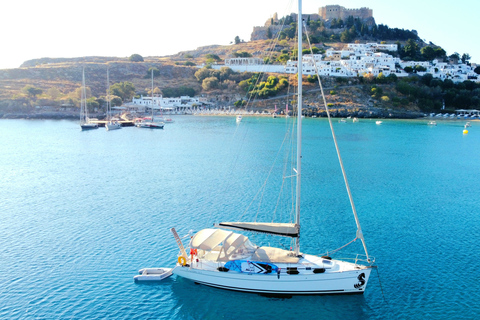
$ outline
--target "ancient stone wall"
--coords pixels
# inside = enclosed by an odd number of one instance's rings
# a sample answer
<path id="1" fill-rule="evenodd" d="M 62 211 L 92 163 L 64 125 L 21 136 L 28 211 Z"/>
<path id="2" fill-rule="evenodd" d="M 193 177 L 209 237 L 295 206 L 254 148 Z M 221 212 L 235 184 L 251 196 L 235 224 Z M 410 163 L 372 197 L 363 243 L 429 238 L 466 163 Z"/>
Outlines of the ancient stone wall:
<path id="1" fill-rule="evenodd" d="M 342 6 L 336 5 L 328 5 L 319 9 L 319 14 L 323 20 L 340 19 L 344 20 L 350 16 L 352 16 L 355 18 L 359 18 L 363 20 L 373 17 L 373 10 L 368 8 L 364 7 L 357 9 L 348 9 Z"/>

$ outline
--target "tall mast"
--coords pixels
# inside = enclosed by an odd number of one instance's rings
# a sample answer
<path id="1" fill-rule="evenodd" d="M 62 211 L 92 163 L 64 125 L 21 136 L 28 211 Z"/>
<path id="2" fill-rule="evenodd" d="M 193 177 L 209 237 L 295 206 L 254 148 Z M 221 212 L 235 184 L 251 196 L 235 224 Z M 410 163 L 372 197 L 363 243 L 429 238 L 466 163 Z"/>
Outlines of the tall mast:
<path id="1" fill-rule="evenodd" d="M 109 70 L 107 66 L 107 120 L 110 120 L 111 114 L 110 98 L 109 91 L 110 93 L 109 86 Z"/>
<path id="2" fill-rule="evenodd" d="M 296 190 L 296 206 L 295 211 L 296 215 L 295 220 L 295 224 L 300 228 L 300 212 L 301 190 L 301 162 L 302 156 L 301 149 L 302 127 L 302 58 L 302 1 L 298 0 L 298 24 L 297 28 L 298 36 L 298 53 L 297 57 L 298 59 L 297 63 L 298 77 L 297 115 L 297 176 L 296 183 L 297 181 Z M 300 250 L 300 233 L 295 242 L 295 254 L 299 256 Z"/>
<path id="3" fill-rule="evenodd" d="M 153 94 L 154 87 L 153 86 L 153 68 L 152 66 L 151 73 L 151 77 L 152 87 L 151 91 L 152 89 L 151 95 L 152 99 L 151 103 L 152 101 L 152 117 L 151 121 L 153 122 L 154 121 L 153 116 L 154 118 L 153 114 L 154 116 L 153 107 L 154 103 Z"/>
<path id="4" fill-rule="evenodd" d="M 84 123 L 88 123 L 88 112 L 86 100 L 87 99 L 86 94 L 85 76 L 84 67 L 82 69 L 82 83 L 81 102 L 81 109 L 83 109 L 82 119 Z"/>

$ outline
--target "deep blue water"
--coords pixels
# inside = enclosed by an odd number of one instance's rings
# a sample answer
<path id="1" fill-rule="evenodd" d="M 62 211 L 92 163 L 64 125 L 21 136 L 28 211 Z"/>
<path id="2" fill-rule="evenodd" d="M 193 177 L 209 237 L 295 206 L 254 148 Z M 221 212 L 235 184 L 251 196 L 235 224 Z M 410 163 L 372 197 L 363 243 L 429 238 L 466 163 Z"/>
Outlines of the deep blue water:
<path id="1" fill-rule="evenodd" d="M 141 267 L 174 266 L 178 250 L 169 229 L 174 226 L 181 235 L 210 226 L 215 222 L 265 216 L 275 211 L 276 217 L 285 218 L 292 214 L 287 207 L 275 210 L 279 186 L 274 177 L 280 166 L 273 162 L 288 126 L 284 119 L 245 118 L 238 127 L 233 117 L 179 117 L 162 131 L 130 128 L 109 132 L 102 128 L 89 132 L 81 132 L 77 123 L 69 121 L 0 120 L 0 319 L 237 319 L 241 318 L 314 319 L 476 319 L 480 313 L 478 243 L 480 232 L 480 123 L 473 123 L 467 135 L 462 134 L 464 121 L 439 121 L 437 127 L 428 127 L 425 120 L 407 121 L 387 120 L 376 126 L 374 120 L 362 120 L 358 123 L 333 123 L 370 255 L 376 256 L 379 274 L 374 271 L 364 296 L 323 296 L 276 298 L 220 290 L 196 285 L 175 276 L 159 284 L 134 284 L 133 277 Z M 327 123 L 324 119 L 306 119 L 304 123 L 302 217 L 302 252 L 319 254 L 339 247 L 355 238 L 355 226 Z M 262 204 L 249 205 L 270 172 L 274 186 L 261 191 Z M 362 252 L 358 241 L 344 249 L 348 252 Z M 280 199 L 289 198 L 286 191 Z M 252 236 L 254 241 L 266 239 Z"/>

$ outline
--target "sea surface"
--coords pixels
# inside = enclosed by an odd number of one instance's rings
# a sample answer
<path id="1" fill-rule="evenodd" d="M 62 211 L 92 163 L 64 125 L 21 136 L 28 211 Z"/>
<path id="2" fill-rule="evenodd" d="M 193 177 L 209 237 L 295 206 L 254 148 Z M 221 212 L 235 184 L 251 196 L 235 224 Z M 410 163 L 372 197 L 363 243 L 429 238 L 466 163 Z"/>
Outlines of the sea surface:
<path id="1" fill-rule="evenodd" d="M 427 120 L 384 120 L 380 126 L 373 120 L 362 119 L 357 123 L 333 123 L 354 200 L 370 255 L 375 257 L 378 271 L 373 269 L 365 295 L 347 296 L 268 297 L 209 288 L 175 276 L 156 284 L 136 284 L 132 278 L 142 267 L 173 267 L 179 251 L 169 229 L 173 227 L 183 236 L 222 221 L 259 219 L 273 212 L 281 218 L 292 214 L 278 205 L 278 186 L 264 187 L 264 181 L 274 180 L 280 158 L 278 151 L 284 144 L 285 131 L 291 130 L 289 119 L 245 117 L 238 126 L 233 117 L 176 116 L 175 123 L 166 125 L 164 130 L 125 128 L 115 131 L 98 130 L 82 132 L 75 121 L 0 120 L 0 319 L 379 319 L 477 319 L 480 315 L 480 263 L 478 258 L 480 234 L 480 123 L 472 121 L 468 134 L 463 134 L 465 120 L 437 121 L 437 127 L 427 126 Z M 321 255 L 354 240 L 356 229 L 327 121 L 323 119 L 305 119 L 303 123 L 302 210 L 301 251 Z M 347 253 L 364 253 L 358 240 L 343 249 Z M 252 241 L 267 241 L 273 246 L 278 239 L 251 235 Z"/>

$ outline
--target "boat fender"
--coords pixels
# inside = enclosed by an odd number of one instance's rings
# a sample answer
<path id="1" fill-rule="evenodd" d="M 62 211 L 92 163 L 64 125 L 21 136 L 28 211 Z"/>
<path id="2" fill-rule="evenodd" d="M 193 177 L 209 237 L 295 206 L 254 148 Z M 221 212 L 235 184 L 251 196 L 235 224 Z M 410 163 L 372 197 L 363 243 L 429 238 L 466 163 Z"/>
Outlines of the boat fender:
<path id="1" fill-rule="evenodd" d="M 321 258 L 329 260 L 331 260 L 333 259 L 329 256 L 322 256 Z"/>
<path id="2" fill-rule="evenodd" d="M 186 260 L 185 257 L 181 256 L 179 256 L 178 259 L 178 263 L 183 266 L 187 265 L 186 264 Z"/>
<path id="3" fill-rule="evenodd" d="M 217 270 L 221 272 L 227 272 L 230 270 L 228 268 L 224 267 L 218 267 Z"/>
<path id="4" fill-rule="evenodd" d="M 299 274 L 299 272 L 296 267 L 287 267 L 287 274 L 294 275 Z"/>
<path id="5" fill-rule="evenodd" d="M 277 271 L 277 279 L 280 279 L 281 268 L 278 268 Z"/>
<path id="6" fill-rule="evenodd" d="M 314 274 L 323 273 L 325 272 L 325 269 L 323 268 L 314 268 L 313 272 Z"/>

